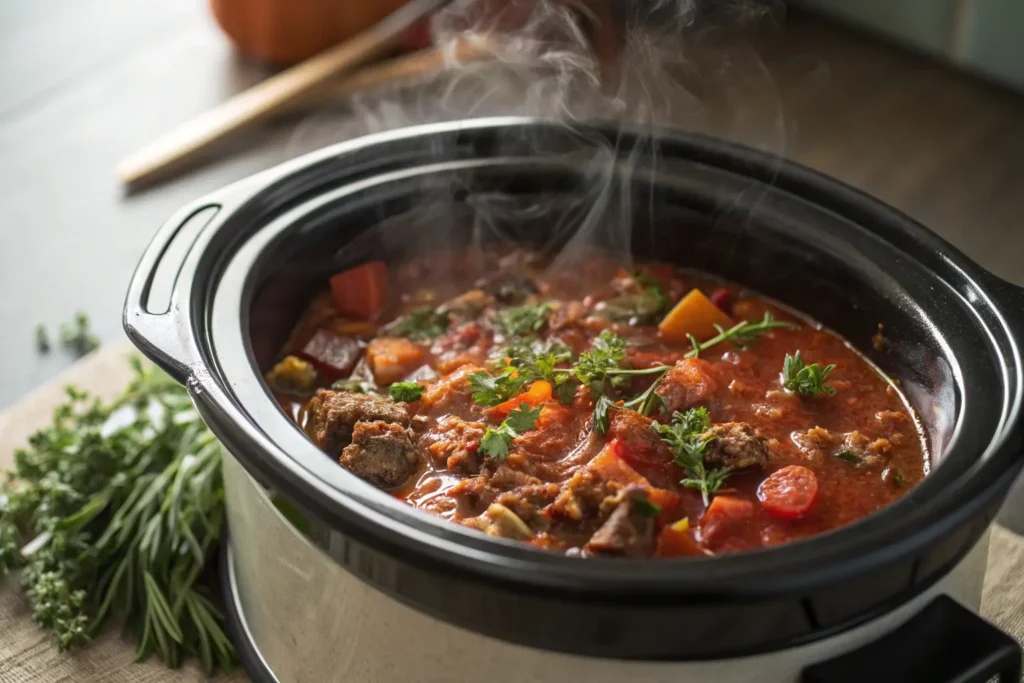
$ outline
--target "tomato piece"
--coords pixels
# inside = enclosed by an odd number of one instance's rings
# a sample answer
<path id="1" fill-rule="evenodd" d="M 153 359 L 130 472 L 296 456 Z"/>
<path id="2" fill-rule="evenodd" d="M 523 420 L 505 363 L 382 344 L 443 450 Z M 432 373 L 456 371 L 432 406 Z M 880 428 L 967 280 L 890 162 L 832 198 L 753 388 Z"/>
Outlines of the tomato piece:
<path id="1" fill-rule="evenodd" d="M 617 439 L 612 439 L 605 446 L 600 453 L 591 460 L 588 466 L 605 479 L 623 484 L 641 484 L 647 489 L 650 502 L 657 504 L 662 509 L 662 518 L 675 509 L 679 502 L 679 496 L 673 492 L 653 486 L 650 481 L 630 466 L 626 460 L 628 453 L 622 442 Z"/>
<path id="2" fill-rule="evenodd" d="M 753 502 L 731 496 L 719 495 L 712 500 L 700 521 L 701 536 L 704 543 L 709 546 L 722 546 L 731 534 L 742 529 L 748 521 L 752 519 L 754 512 Z"/>
<path id="3" fill-rule="evenodd" d="M 779 519 L 794 520 L 804 517 L 812 508 L 817 500 L 819 488 L 817 478 L 813 471 L 806 467 L 798 465 L 790 465 L 774 472 L 762 482 L 758 490 L 758 497 L 765 512 Z"/>
<path id="4" fill-rule="evenodd" d="M 330 287 L 335 306 L 340 313 L 362 320 L 374 319 L 384 308 L 387 290 L 387 270 L 384 262 L 376 261 L 366 263 L 333 276 L 329 280 Z"/>
<path id="5" fill-rule="evenodd" d="M 361 355 L 362 350 L 357 340 L 344 336 L 327 329 L 318 329 L 300 351 L 298 355 L 312 363 L 320 374 L 332 380 L 347 376 L 351 372 Z"/>
<path id="6" fill-rule="evenodd" d="M 532 383 L 527 391 L 511 399 L 489 409 L 489 413 L 503 415 L 517 409 L 523 402 L 532 407 L 536 407 L 550 400 L 552 396 L 552 387 L 550 383 L 541 379 Z"/>

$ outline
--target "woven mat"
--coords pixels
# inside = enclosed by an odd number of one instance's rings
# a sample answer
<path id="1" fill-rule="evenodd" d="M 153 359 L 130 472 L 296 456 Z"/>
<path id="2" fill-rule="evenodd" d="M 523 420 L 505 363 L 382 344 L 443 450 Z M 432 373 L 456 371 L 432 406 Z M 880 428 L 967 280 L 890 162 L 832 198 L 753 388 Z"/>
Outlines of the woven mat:
<path id="1" fill-rule="evenodd" d="M 166 669 L 156 657 L 143 664 L 134 664 L 134 648 L 113 629 L 85 648 L 69 654 L 59 654 L 48 637 L 31 622 L 29 609 L 14 579 L 8 579 L 0 588 L 0 683 L 190 683 L 206 679 L 194 663 L 175 671 Z M 103 349 L 78 362 L 59 378 L 37 390 L 0 414 L 0 470 L 9 467 L 14 449 L 23 446 L 28 435 L 49 422 L 52 408 L 64 399 L 63 387 L 70 383 L 107 398 L 116 396 L 128 380 L 130 372 L 124 359 L 130 352 L 128 346 L 116 346 Z M 1001 527 L 995 525 L 990 542 L 989 564 L 982 604 L 982 614 L 1024 643 L 1024 539 Z M 239 671 L 231 676 L 219 677 L 218 682 L 233 683 L 249 680 Z"/>

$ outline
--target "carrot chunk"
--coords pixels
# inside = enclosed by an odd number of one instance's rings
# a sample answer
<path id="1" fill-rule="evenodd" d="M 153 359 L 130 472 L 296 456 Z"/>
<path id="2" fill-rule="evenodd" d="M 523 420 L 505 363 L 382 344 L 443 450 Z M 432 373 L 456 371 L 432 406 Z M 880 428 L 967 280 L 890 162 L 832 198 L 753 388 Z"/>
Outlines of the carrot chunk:
<path id="1" fill-rule="evenodd" d="M 548 401 L 552 398 L 552 385 L 548 382 L 543 380 L 539 380 L 532 383 L 526 392 L 524 392 L 511 399 L 491 408 L 488 412 L 496 414 L 504 415 L 516 409 L 523 403 L 532 407 L 536 407 Z"/>
<path id="2" fill-rule="evenodd" d="M 734 325 L 732 319 L 716 306 L 698 289 L 693 289 L 666 315 L 659 325 L 659 331 L 666 341 L 677 343 L 687 343 L 690 334 L 699 341 L 705 341 L 718 334 L 715 324 L 727 329 Z"/>
<path id="3" fill-rule="evenodd" d="M 423 348 L 411 341 L 403 338 L 394 338 L 380 337 L 371 341 L 366 348 L 366 360 L 378 384 L 387 385 L 402 379 L 422 364 L 425 354 Z"/>
<path id="4" fill-rule="evenodd" d="M 709 547 L 721 545 L 738 529 L 744 526 L 746 522 L 753 517 L 754 507 L 753 502 L 731 496 L 719 495 L 714 498 L 701 519 L 699 524 L 703 543 Z"/>
<path id="5" fill-rule="evenodd" d="M 333 276 L 329 280 L 330 287 L 335 306 L 340 313 L 362 320 L 374 319 L 383 309 L 386 301 L 387 285 L 387 270 L 384 262 L 376 261 L 366 263 Z"/>

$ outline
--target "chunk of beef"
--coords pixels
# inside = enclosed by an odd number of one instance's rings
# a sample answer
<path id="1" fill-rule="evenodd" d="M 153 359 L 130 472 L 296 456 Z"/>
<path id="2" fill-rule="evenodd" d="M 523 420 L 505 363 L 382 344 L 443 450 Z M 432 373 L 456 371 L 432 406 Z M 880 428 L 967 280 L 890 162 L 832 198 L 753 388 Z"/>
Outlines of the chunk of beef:
<path id="1" fill-rule="evenodd" d="M 619 492 L 616 506 L 606 521 L 592 536 L 585 547 L 585 552 L 591 554 L 610 555 L 630 557 L 649 557 L 653 553 L 656 510 L 648 501 L 645 488 L 640 485 L 630 485 Z"/>
<path id="2" fill-rule="evenodd" d="M 611 485 L 598 473 L 588 468 L 580 468 L 565 483 L 550 509 L 551 514 L 556 517 L 577 522 L 581 521 L 596 515 L 602 502 L 611 493 Z"/>
<path id="3" fill-rule="evenodd" d="M 345 446 L 350 443 L 356 423 L 362 421 L 379 421 L 396 424 L 405 427 L 409 425 L 410 419 L 405 405 L 375 394 L 368 394 L 320 389 L 306 405 L 306 431 L 318 446 L 330 455 L 337 456 Z"/>
<path id="4" fill-rule="evenodd" d="M 540 509 L 552 502 L 558 493 L 558 485 L 547 483 L 532 475 L 512 468 L 505 464 L 501 464 L 492 469 L 489 464 L 478 476 L 461 480 L 449 490 L 448 495 L 458 501 L 458 512 L 460 516 L 467 518 L 478 515 L 493 503 L 499 503 L 509 508 L 521 518 L 531 522 L 536 517 L 540 515 Z"/>
<path id="5" fill-rule="evenodd" d="M 731 422 L 713 426 L 703 437 L 712 439 L 706 444 L 703 454 L 704 463 L 711 468 L 728 467 L 734 470 L 753 468 L 765 468 L 768 460 L 768 451 L 764 439 L 748 423 Z"/>
<path id="6" fill-rule="evenodd" d="M 710 363 L 700 359 L 685 359 L 678 362 L 666 373 L 662 382 L 655 391 L 665 402 L 667 408 L 670 412 L 683 411 L 699 404 L 711 395 L 717 388 L 717 382 L 714 377 Z"/>
<path id="7" fill-rule="evenodd" d="M 419 451 L 412 442 L 408 430 L 399 425 L 382 421 L 362 421 L 355 424 L 352 437 L 352 443 L 343 450 L 339 460 L 340 464 L 357 476 L 381 488 L 390 489 L 400 486 L 419 468 Z"/>
<path id="8" fill-rule="evenodd" d="M 485 424 L 478 422 L 470 422 L 453 415 L 448 415 L 443 417 L 428 431 L 420 439 L 419 443 L 432 457 L 435 461 L 453 473 L 466 474 L 479 474 L 482 457 L 478 451 L 480 442 L 487 428 Z"/>
<path id="9" fill-rule="evenodd" d="M 651 427 L 653 420 L 633 410 L 619 409 L 609 410 L 609 426 L 607 431 L 608 439 L 618 439 L 626 451 L 632 456 L 638 460 L 650 462 L 671 462 L 673 458 L 671 449 Z"/>

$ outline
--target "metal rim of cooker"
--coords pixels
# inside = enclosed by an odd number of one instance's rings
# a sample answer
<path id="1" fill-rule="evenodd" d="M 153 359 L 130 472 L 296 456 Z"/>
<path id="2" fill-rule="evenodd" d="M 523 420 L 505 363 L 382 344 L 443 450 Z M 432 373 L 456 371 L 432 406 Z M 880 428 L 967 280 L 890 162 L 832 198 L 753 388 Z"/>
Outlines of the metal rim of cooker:
<path id="1" fill-rule="evenodd" d="M 786 546 L 713 559 L 645 562 L 593 559 L 579 561 L 477 534 L 399 503 L 328 461 L 279 413 L 275 423 L 266 391 L 252 392 L 259 380 L 243 330 L 254 283 L 244 272 L 230 270 L 234 257 L 259 232 L 301 217 L 320 196 L 437 163 L 435 137 L 450 136 L 450 154 L 461 161 L 486 158 L 496 141 L 541 133 L 571 144 L 580 140 L 560 125 L 519 118 L 435 124 L 377 135 L 328 148 L 273 169 L 187 206 L 164 226 L 142 259 L 128 295 L 124 324 L 140 349 L 189 387 L 204 419 L 251 473 L 336 531 L 344 547 L 331 555 L 348 570 L 397 599 L 458 625 L 518 643 L 566 652 L 643 659 L 720 658 L 785 647 L 846 629 L 916 594 L 950 570 L 988 525 L 1019 468 L 1024 434 L 1020 344 L 1007 317 L 1024 299 L 1020 292 L 981 270 L 947 243 L 898 212 L 830 178 L 741 146 L 697 135 L 663 131 L 658 136 L 659 152 L 734 172 L 794 194 L 867 227 L 890 248 L 912 251 L 939 283 L 952 287 L 971 304 L 998 357 L 992 361 L 1001 374 L 1000 419 L 994 434 L 958 433 L 946 457 L 967 462 L 957 473 L 942 465 L 899 502 L 846 528 Z M 617 614 L 645 633 L 666 620 L 713 615 L 773 616 L 782 601 L 817 590 L 850 591 L 895 571 L 907 585 L 840 622 L 820 624 L 804 598 L 795 598 L 809 625 L 805 632 L 732 648 L 694 636 L 686 647 L 671 633 L 643 645 L 593 641 L 592 633 L 562 629 L 570 615 L 585 622 L 588 607 L 598 621 Z M 150 314 L 142 306 L 155 269 L 181 224 L 210 206 L 218 210 L 187 249 L 175 277 L 171 314 Z M 587 132 L 620 142 L 633 133 L 593 126 Z M 481 599 L 500 607 L 504 621 L 489 619 Z M 218 307 L 226 295 L 233 301 L 234 316 Z M 540 619 L 552 627 L 532 629 Z M 314 456 L 331 468 L 316 466 Z"/>

